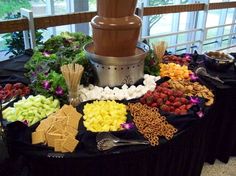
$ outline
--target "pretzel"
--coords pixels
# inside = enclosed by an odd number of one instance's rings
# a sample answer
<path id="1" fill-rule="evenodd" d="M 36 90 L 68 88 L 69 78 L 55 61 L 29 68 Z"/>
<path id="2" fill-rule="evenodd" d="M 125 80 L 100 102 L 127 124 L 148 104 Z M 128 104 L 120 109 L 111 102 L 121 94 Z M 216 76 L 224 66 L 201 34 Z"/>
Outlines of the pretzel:
<path id="1" fill-rule="evenodd" d="M 168 140 L 170 140 L 175 135 L 173 134 L 177 132 L 177 129 L 175 128 L 170 124 L 166 121 L 166 117 L 160 115 L 158 108 L 156 108 L 150 107 L 144 104 L 143 106 L 141 103 L 129 103 L 128 105 L 128 109 L 130 112 L 133 118 L 133 122 L 134 122 L 139 132 L 149 141 L 152 146 L 155 146 L 159 144 L 159 136 L 163 136 Z"/>

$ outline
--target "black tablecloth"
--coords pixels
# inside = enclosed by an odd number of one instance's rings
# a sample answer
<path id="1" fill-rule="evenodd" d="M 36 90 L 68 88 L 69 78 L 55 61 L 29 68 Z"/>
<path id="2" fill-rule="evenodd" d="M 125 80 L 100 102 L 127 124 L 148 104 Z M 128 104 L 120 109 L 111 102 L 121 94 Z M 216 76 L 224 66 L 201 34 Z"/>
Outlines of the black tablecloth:
<path id="1" fill-rule="evenodd" d="M 0 82 L 1 86 L 3 84 L 10 83 L 21 82 L 25 84 L 29 84 L 30 83 L 29 81 L 24 75 L 26 71 L 24 67 L 24 64 L 30 59 L 32 55 L 32 51 L 31 50 L 27 50 L 24 55 L 22 55 L 0 62 Z"/>
<path id="2" fill-rule="evenodd" d="M 89 176 L 99 175 L 108 176 L 112 175 L 147 176 L 159 175 L 162 176 L 199 176 L 205 159 L 206 143 L 206 133 L 207 127 L 205 122 L 207 118 L 191 120 L 189 121 L 186 116 L 176 120 L 175 126 L 179 126 L 179 121 L 186 123 L 186 127 L 181 125 L 180 131 L 172 140 L 168 141 L 162 139 L 160 145 L 156 147 L 146 146 L 131 146 L 122 148 L 118 148 L 111 151 L 103 152 L 97 151 L 95 147 L 95 134 L 88 134 L 88 136 L 83 136 L 82 143 L 86 141 L 87 146 L 82 145 L 77 149 L 76 153 L 60 154 L 55 153 L 47 148 L 47 147 L 27 145 L 22 143 L 22 138 L 28 138 L 29 133 L 24 131 L 29 129 L 21 123 L 16 124 L 12 124 L 9 136 L 8 143 L 11 155 L 24 161 L 23 168 L 27 167 L 31 175 L 75 175 L 77 174 Z M 135 131 L 116 133 L 114 134 L 124 138 L 129 138 L 137 135 Z M 19 138 L 21 140 L 15 140 Z"/>
<path id="3" fill-rule="evenodd" d="M 207 78 L 201 78 L 201 82 L 206 85 L 214 91 L 215 97 L 214 111 L 208 114 L 208 123 L 207 121 L 208 131 L 207 133 L 208 137 L 208 148 L 206 157 L 206 161 L 213 164 L 216 159 L 218 159 L 223 162 L 228 163 L 229 157 L 235 155 L 236 151 L 236 105 L 235 107 L 236 99 L 236 72 L 232 66 L 230 69 L 224 72 L 217 72 L 213 70 L 207 68 L 207 72 L 213 76 L 217 76 L 221 79 L 226 82 L 225 85 Z M 201 62 L 203 60 L 203 56 L 199 55 L 197 57 L 198 62 Z M 204 65 L 199 64 L 203 67 Z M 236 56 L 234 53 L 233 56 Z"/>
<path id="4" fill-rule="evenodd" d="M 214 89 L 216 96 L 215 103 L 206 116 L 202 119 L 196 119 L 187 123 L 179 128 L 182 130 L 170 141 L 163 140 L 159 147 L 153 148 L 148 146 L 125 148 L 108 153 L 97 153 L 93 151 L 79 150 L 77 154 L 58 155 L 54 156 L 48 149 L 36 148 L 32 149 L 31 147 L 15 141 L 8 141 L 10 153 L 12 157 L 6 161 L 3 168 L 3 172 L 7 171 L 8 175 L 16 175 L 16 172 L 25 174 L 30 173 L 34 175 L 75 175 L 75 173 L 83 175 L 136 175 L 180 176 L 199 176 L 205 159 L 210 162 L 214 162 L 215 159 L 218 158 L 226 162 L 229 156 L 235 152 L 236 140 L 234 136 L 236 128 L 235 127 L 236 121 L 234 118 L 234 104 L 235 100 L 234 86 L 230 85 L 223 86 L 207 80 L 205 84 Z M 27 84 L 28 80 L 24 76 L 24 70 L 23 65 L 30 57 L 28 54 L 5 62 L 1 62 L 0 77 L 1 83 L 12 82 L 22 82 Z M 182 119 L 177 119 L 177 124 Z"/>

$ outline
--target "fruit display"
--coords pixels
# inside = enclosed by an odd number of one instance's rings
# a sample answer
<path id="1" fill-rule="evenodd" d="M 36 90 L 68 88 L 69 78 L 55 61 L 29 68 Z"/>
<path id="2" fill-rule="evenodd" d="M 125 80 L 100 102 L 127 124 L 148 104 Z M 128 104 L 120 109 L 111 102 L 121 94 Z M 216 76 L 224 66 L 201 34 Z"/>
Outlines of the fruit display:
<path id="1" fill-rule="evenodd" d="M 125 104 L 114 102 L 116 101 L 95 101 L 92 103 L 87 103 L 84 107 L 83 111 L 84 115 L 83 117 L 84 121 L 84 125 L 87 129 L 88 130 L 94 132 L 117 131 L 122 129 L 121 124 L 125 123 L 127 118 L 126 115 L 127 115 L 126 106 Z"/>
<path id="2" fill-rule="evenodd" d="M 180 64 L 171 63 L 165 64 L 161 63 L 160 66 L 160 76 L 162 77 L 166 76 L 169 77 L 174 80 L 189 80 L 190 78 L 190 76 L 188 75 L 192 74 L 192 71 L 188 70 L 188 67 L 184 65 L 185 66 L 178 65 Z"/>
<path id="3" fill-rule="evenodd" d="M 63 152 L 61 153 L 69 152 L 73 152 L 78 144 L 79 142 L 76 138 L 76 137 L 78 133 L 78 128 L 79 122 L 82 116 L 73 106 L 69 105 L 64 105 L 62 108 L 55 113 L 49 115 L 46 119 L 42 120 L 36 129 L 32 134 L 32 144 L 46 144 L 50 147 L 53 147 L 55 152 Z"/>
<path id="4" fill-rule="evenodd" d="M 173 80 L 169 80 L 168 82 L 171 88 L 177 89 L 183 91 L 186 96 L 195 96 L 202 97 L 208 100 L 205 104 L 207 106 L 209 106 L 213 104 L 214 100 L 214 95 L 211 90 L 209 90 L 206 86 L 202 85 L 198 82 L 185 81 L 181 80 L 179 81 Z"/>
<path id="5" fill-rule="evenodd" d="M 30 88 L 21 83 L 19 83 L 11 84 L 9 83 L 4 86 L 5 87 L 0 86 L 0 100 L 7 100 L 12 98 L 13 97 L 19 96 L 22 97 L 28 95 L 30 92 Z"/>
<path id="6" fill-rule="evenodd" d="M 187 55 L 187 56 L 182 57 L 174 55 L 164 55 L 162 61 L 163 59 L 163 63 L 175 63 L 181 65 L 188 65 L 190 62 L 191 61 L 190 56 Z"/>
<path id="7" fill-rule="evenodd" d="M 34 96 L 30 95 L 27 99 L 23 97 L 20 101 L 14 103 L 13 107 L 6 108 L 3 112 L 3 118 L 10 122 L 18 121 L 27 122 L 29 126 L 34 124 L 47 116 L 52 113 L 59 109 L 60 105 L 59 101 L 55 98 L 54 101 L 52 97 L 46 98 L 47 97 L 40 95 Z"/>
<path id="8" fill-rule="evenodd" d="M 163 111 L 176 114 L 177 115 L 182 115 L 187 114 L 188 108 L 189 110 L 192 106 L 192 103 L 186 98 L 183 91 L 171 88 L 169 83 L 167 82 L 163 82 L 159 87 L 158 85 L 154 91 L 148 91 L 140 100 L 141 103 L 143 104 L 147 104 L 148 106 L 160 108 Z"/>

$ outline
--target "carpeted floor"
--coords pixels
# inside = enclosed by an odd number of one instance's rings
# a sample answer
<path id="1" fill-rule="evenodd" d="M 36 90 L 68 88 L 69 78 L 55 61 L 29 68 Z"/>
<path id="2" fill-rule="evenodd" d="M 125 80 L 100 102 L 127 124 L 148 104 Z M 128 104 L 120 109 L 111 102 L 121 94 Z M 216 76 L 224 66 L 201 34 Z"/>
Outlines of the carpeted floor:
<path id="1" fill-rule="evenodd" d="M 230 158 L 230 161 L 226 164 L 223 163 L 217 160 L 216 161 L 214 165 L 211 165 L 207 163 L 205 163 L 203 168 L 201 176 L 236 176 L 236 157 L 234 157 Z"/>

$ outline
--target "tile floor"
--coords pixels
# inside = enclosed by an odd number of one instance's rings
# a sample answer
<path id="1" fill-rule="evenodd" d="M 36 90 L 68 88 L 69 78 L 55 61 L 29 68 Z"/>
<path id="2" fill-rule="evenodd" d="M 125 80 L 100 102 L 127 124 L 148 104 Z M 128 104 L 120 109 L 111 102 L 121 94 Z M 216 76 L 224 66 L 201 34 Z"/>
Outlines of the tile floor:
<path id="1" fill-rule="evenodd" d="M 232 157 L 227 164 L 225 164 L 217 160 L 216 161 L 214 165 L 211 165 L 207 163 L 205 163 L 203 168 L 201 176 L 236 176 L 236 157 Z"/>

